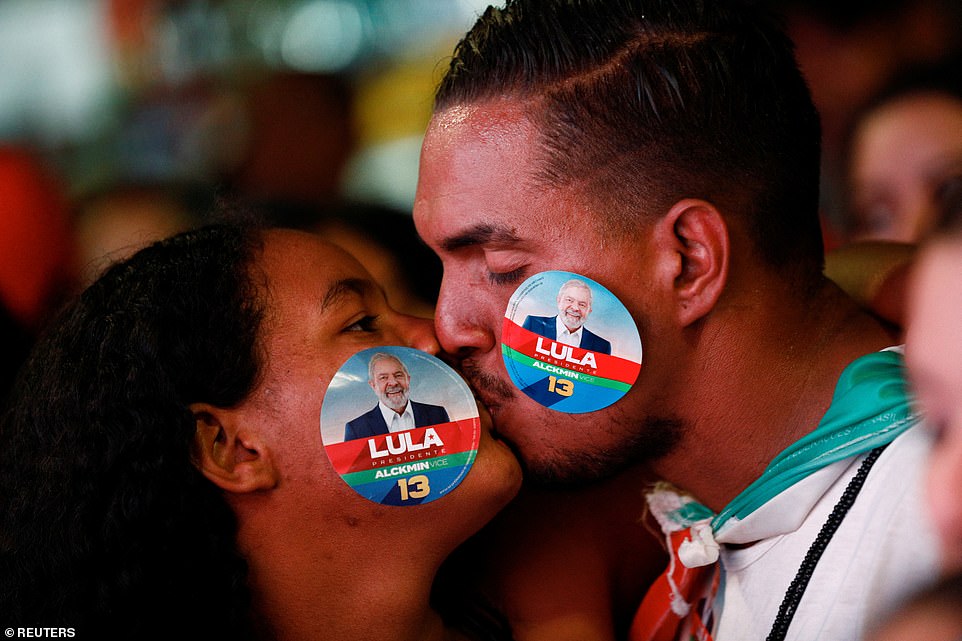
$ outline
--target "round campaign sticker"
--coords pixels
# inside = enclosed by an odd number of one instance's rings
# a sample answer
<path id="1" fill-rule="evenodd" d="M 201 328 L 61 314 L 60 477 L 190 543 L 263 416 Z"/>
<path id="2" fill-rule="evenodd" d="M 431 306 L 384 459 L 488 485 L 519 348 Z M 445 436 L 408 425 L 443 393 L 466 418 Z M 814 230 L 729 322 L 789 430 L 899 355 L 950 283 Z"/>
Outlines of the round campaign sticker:
<path id="1" fill-rule="evenodd" d="M 503 321 L 502 352 L 507 371 L 515 385 L 528 396 L 548 408 L 567 413 L 585 413 L 607 407 L 621 398 L 635 382 L 641 367 L 642 347 L 637 328 L 628 310 L 608 289 L 589 278 L 565 271 L 546 271 L 528 278 L 512 295 Z"/>
<path id="2" fill-rule="evenodd" d="M 480 438 L 480 419 L 477 405 L 468 387 L 459 375 L 440 360 L 424 352 L 406 347 L 391 346 L 368 349 L 353 355 L 335 374 L 325 396 L 320 417 L 321 437 L 326 451 L 339 475 L 361 495 L 380 504 L 397 506 L 416 505 L 438 499 L 458 486 L 474 462 Z"/>

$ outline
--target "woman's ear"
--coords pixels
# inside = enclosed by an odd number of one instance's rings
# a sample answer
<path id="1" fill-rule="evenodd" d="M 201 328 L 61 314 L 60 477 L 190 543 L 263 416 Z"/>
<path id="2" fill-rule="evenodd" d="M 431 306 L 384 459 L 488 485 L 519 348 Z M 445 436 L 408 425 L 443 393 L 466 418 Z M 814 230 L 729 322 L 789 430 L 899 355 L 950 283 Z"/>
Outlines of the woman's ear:
<path id="1" fill-rule="evenodd" d="M 205 403 L 194 403 L 189 406 L 195 421 L 195 429 L 192 452 L 193 463 L 210 481 L 225 491 L 236 493 L 245 493 L 271 489 L 275 487 L 279 476 L 268 450 L 258 432 L 243 427 L 240 416 L 236 411 L 221 409 Z"/>
<path id="2" fill-rule="evenodd" d="M 712 312 L 728 280 L 731 246 L 726 222 L 715 206 L 703 200 L 685 199 L 675 204 L 658 224 L 662 229 L 663 247 L 673 252 L 675 256 L 670 263 L 674 269 L 673 295 L 676 319 L 681 326 L 688 326 Z"/>

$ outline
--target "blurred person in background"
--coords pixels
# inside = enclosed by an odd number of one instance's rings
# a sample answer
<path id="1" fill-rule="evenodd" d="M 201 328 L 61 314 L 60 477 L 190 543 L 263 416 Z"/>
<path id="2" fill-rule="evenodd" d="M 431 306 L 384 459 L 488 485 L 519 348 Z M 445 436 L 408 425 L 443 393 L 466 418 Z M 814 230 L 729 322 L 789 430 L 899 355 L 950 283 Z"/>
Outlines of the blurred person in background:
<path id="1" fill-rule="evenodd" d="M 74 199 L 72 224 L 76 266 L 80 287 L 84 288 L 93 282 L 113 263 L 122 261 L 149 244 L 199 225 L 205 219 L 201 212 L 208 206 L 207 198 L 196 198 L 187 186 L 148 182 L 116 181 Z"/>
<path id="2" fill-rule="evenodd" d="M 962 172 L 962 80 L 959 75 L 960 60 L 953 59 L 935 64 L 917 65 L 904 69 L 858 112 L 851 125 L 846 144 L 847 185 L 845 215 L 840 226 L 840 245 L 826 255 L 826 273 L 852 296 L 901 331 L 905 327 L 908 280 L 918 243 L 922 242 L 940 226 Z"/>
<path id="3" fill-rule="evenodd" d="M 960 72 L 962 60 L 951 60 L 941 64 L 907 68 L 860 110 L 853 121 L 846 154 L 848 184 L 845 226 L 846 242 L 874 240 L 914 243 L 924 239 L 940 223 L 942 192 L 962 174 L 962 78 Z"/>
<path id="4" fill-rule="evenodd" d="M 773 9 L 783 16 L 787 31 L 795 43 L 798 60 L 820 114 L 823 131 L 821 209 L 827 250 L 831 250 L 844 242 L 844 204 L 845 182 L 844 140 L 852 119 L 859 108 L 885 85 L 897 71 L 909 65 L 934 63 L 959 52 L 962 45 L 962 9 L 955 0 L 850 0 L 843 2 L 832 0 L 754 0 L 759 4 Z"/>
<path id="5" fill-rule="evenodd" d="M 278 200 L 310 203 L 316 206 L 324 206 L 339 200 L 345 167 L 357 144 L 353 113 L 353 91 L 348 80 L 338 75 L 287 71 L 272 71 L 261 74 L 253 74 L 238 86 L 241 112 L 240 140 L 234 142 L 236 157 L 224 167 L 224 181 L 231 191 L 249 200 L 263 201 Z"/>
<path id="6" fill-rule="evenodd" d="M 910 379 L 929 426 L 937 436 L 928 474 L 928 501 L 945 551 L 944 578 L 938 583 L 916 594 L 904 605 L 879 622 L 868 637 L 869 641 L 942 641 L 962 638 L 962 488 L 962 340 L 960 321 L 962 317 L 962 179 L 957 178 L 947 184 L 939 203 L 939 224 L 929 239 L 920 246 L 917 262 L 910 273 L 906 359 Z"/>
<path id="7" fill-rule="evenodd" d="M 783 16 L 788 33 L 795 43 L 799 64 L 811 88 L 813 98 L 823 121 L 825 147 L 833 152 L 842 140 L 852 115 L 900 69 L 913 64 L 936 62 L 959 50 L 962 40 L 959 6 L 951 0 L 849 0 L 845 2 L 830 0 L 755 0 L 757 4 L 771 8 Z"/>
<path id="8" fill-rule="evenodd" d="M 937 439 L 929 474 L 928 491 L 931 506 L 947 557 L 947 570 L 962 570 L 962 322 L 962 190 L 962 179 L 956 179 L 947 189 L 943 219 L 938 232 L 921 247 L 918 258 L 912 269 L 908 298 L 908 322 L 906 334 L 906 359 L 911 381 Z"/>
<path id="9" fill-rule="evenodd" d="M 962 638 L 962 575 L 952 575 L 915 595 L 904 605 L 882 621 L 876 623 L 873 629 L 867 637 L 867 641 L 957 641 Z"/>

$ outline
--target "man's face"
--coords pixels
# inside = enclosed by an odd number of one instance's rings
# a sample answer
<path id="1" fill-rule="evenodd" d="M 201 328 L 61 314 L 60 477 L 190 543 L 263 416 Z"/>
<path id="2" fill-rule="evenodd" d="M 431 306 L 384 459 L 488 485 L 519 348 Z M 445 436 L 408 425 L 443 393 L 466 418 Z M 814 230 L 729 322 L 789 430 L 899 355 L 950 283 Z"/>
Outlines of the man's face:
<path id="1" fill-rule="evenodd" d="M 559 316 L 569 331 L 574 332 L 583 326 L 591 312 L 591 292 L 585 288 L 576 286 L 567 286 L 560 291 L 557 299 Z"/>
<path id="2" fill-rule="evenodd" d="M 534 183 L 531 177 L 538 164 L 534 155 L 539 146 L 535 131 L 516 104 L 505 101 L 449 109 L 436 115 L 429 126 L 423 147 L 414 216 L 419 233 L 443 261 L 444 273 L 434 322 L 442 348 L 458 360 L 463 372 L 493 414 L 498 431 L 514 444 L 533 478 L 568 482 L 608 475 L 638 456 L 637 450 L 658 448 L 647 440 L 660 438 L 671 429 L 650 430 L 645 426 L 655 419 L 655 404 L 640 393 L 637 385 L 619 402 L 598 412 L 572 415 L 546 409 L 513 387 L 501 357 L 501 327 L 510 296 L 524 279 L 541 271 L 562 270 L 582 274 L 607 286 L 624 303 L 640 327 L 643 343 L 652 333 L 646 309 L 655 302 L 651 293 L 650 244 L 641 236 L 615 243 L 603 238 L 590 218 L 593 214 L 575 189 L 547 189 Z M 638 380 L 652 376 L 649 358 L 659 350 L 645 345 L 646 363 Z"/>
<path id="3" fill-rule="evenodd" d="M 393 410 L 399 413 L 403 412 L 409 399 L 410 378 L 400 362 L 393 358 L 383 358 L 376 361 L 372 368 L 372 378 L 369 383 L 380 401 Z"/>

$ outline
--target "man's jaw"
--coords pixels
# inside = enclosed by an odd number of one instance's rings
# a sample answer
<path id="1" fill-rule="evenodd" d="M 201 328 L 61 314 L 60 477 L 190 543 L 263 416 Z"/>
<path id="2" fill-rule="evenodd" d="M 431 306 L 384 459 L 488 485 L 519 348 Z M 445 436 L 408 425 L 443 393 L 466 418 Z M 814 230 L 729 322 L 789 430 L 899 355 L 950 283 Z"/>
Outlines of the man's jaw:
<path id="1" fill-rule="evenodd" d="M 385 399 L 385 404 L 392 409 L 400 413 L 405 409 L 408 401 L 408 396 L 403 389 L 394 391 L 386 390 L 384 395 Z"/>

